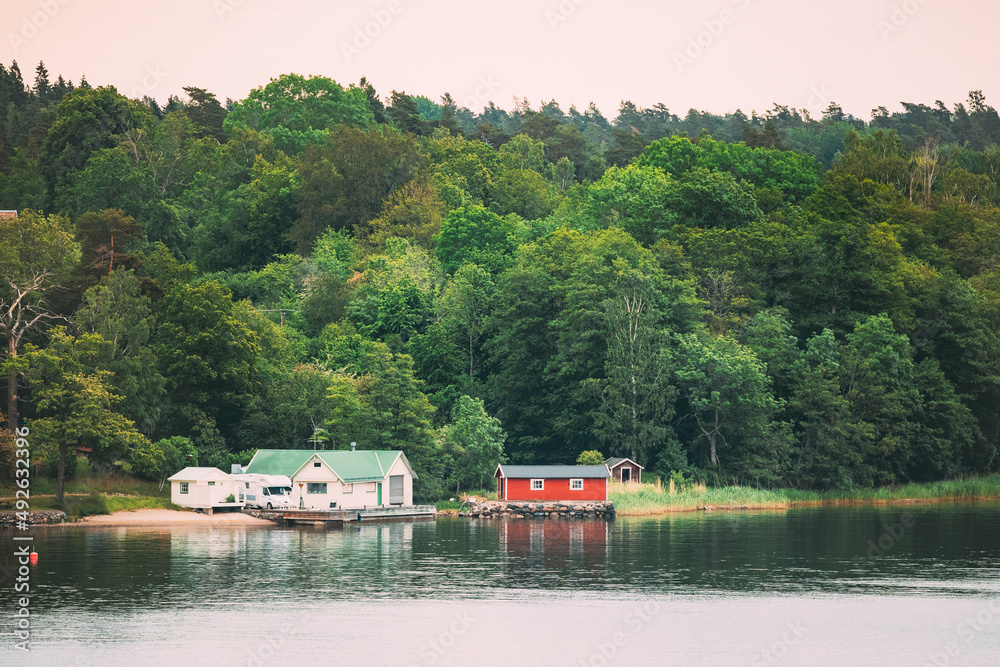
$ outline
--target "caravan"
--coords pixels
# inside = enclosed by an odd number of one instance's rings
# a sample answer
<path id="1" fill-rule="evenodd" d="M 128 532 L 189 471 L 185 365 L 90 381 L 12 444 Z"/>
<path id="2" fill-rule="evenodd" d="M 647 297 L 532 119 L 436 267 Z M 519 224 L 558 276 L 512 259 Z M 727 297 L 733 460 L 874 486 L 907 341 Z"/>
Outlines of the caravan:
<path id="1" fill-rule="evenodd" d="M 237 481 L 240 492 L 240 500 L 244 502 L 246 507 L 255 507 L 263 509 L 293 509 L 294 505 L 291 496 L 292 486 L 291 481 L 287 476 L 281 475 L 249 474 L 235 474 L 231 477 Z"/>

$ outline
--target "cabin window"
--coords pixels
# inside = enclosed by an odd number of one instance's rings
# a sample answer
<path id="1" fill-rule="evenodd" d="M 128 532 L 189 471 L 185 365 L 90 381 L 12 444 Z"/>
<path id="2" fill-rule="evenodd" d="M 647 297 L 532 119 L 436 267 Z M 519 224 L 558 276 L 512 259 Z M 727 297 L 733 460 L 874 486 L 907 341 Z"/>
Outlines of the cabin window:
<path id="1" fill-rule="evenodd" d="M 249 482 L 246 482 L 245 484 L 245 488 L 248 489 L 249 489 L 250 485 Z"/>
<path id="2" fill-rule="evenodd" d="M 570 490 L 583 490 L 583 479 L 570 479 Z"/>
<path id="3" fill-rule="evenodd" d="M 327 494 L 327 483 L 307 483 L 307 494 Z"/>
<path id="4" fill-rule="evenodd" d="M 344 484 L 342 490 L 343 493 L 348 494 L 353 493 L 354 489 L 354 484 Z"/>
<path id="5" fill-rule="evenodd" d="M 376 483 L 374 482 L 369 482 L 366 487 L 366 491 L 369 493 L 374 493 L 376 490 Z"/>
<path id="6" fill-rule="evenodd" d="M 544 479 L 531 479 L 531 490 L 544 490 Z"/>
<path id="7" fill-rule="evenodd" d="M 180 494 L 188 494 L 189 492 L 189 483 L 187 482 L 181 482 L 180 485 Z"/>
<path id="8" fill-rule="evenodd" d="M 215 481 L 209 481 L 208 484 L 208 486 L 213 486 L 215 485 Z"/>
<path id="9" fill-rule="evenodd" d="M 321 463 L 317 461 L 313 463 L 313 467 L 317 468 L 321 467 Z"/>

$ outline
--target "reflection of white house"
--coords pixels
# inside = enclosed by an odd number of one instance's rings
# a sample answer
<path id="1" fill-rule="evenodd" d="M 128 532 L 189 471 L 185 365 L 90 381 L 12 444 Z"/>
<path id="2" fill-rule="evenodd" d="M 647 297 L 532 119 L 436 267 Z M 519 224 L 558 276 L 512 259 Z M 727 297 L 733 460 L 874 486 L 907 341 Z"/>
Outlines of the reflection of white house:
<path id="1" fill-rule="evenodd" d="M 239 501 L 236 481 L 228 474 L 216 468 L 200 467 L 187 467 L 169 478 L 171 485 L 171 501 L 175 504 L 187 507 L 206 509 L 216 507 L 240 507 L 243 503 Z M 234 502 L 225 502 L 230 495 L 234 495 Z"/>
<path id="2" fill-rule="evenodd" d="M 268 450 L 260 449 L 245 469 L 246 473 L 284 475 L 292 479 L 293 506 L 311 509 L 354 509 L 408 505 L 413 505 L 413 481 L 416 476 L 402 451 L 323 451 L 301 450 Z"/>

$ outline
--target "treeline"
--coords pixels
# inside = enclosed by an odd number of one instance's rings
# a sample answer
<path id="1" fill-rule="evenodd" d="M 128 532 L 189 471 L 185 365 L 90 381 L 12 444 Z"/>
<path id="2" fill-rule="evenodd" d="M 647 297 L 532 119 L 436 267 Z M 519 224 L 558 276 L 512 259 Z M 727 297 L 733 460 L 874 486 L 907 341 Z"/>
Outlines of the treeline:
<path id="1" fill-rule="evenodd" d="M 940 479 L 996 469 L 1000 426 L 1000 118 L 977 91 L 952 108 L 904 103 L 902 113 L 877 109 L 866 123 L 831 104 L 821 120 L 780 105 L 765 114 L 671 114 L 662 104 L 646 110 L 624 101 L 612 122 L 592 104 L 585 112 L 519 100 L 511 112 L 489 104 L 481 113 L 393 90 L 384 100 L 367 80 L 345 87 L 328 78 L 284 75 L 233 103 L 193 87 L 163 105 L 49 77 L 40 63 L 33 88 L 25 85 L 16 64 L 0 74 L 0 208 L 19 212 L 0 221 L 0 324 L 7 340 L 2 369 L 9 382 L 6 418 L 30 427 L 34 446 L 54 474 L 71 475 L 77 448 L 88 448 L 94 464 L 161 480 L 184 465 L 246 463 L 254 448 L 401 448 L 418 470 L 420 497 L 489 483 L 496 461 L 572 463 L 585 449 L 632 457 L 656 473 L 773 487 L 844 488 Z"/>

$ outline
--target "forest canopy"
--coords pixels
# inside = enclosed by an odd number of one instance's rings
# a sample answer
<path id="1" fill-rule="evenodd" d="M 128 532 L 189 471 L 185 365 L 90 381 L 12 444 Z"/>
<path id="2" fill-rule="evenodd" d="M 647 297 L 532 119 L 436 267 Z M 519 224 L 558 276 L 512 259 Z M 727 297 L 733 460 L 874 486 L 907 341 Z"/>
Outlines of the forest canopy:
<path id="1" fill-rule="evenodd" d="M 164 103 L 50 76 L 42 62 L 28 84 L 15 61 L 0 70 L 0 210 L 0 256 L 0 361 L 9 391 L 0 419 L 37 431 L 44 461 L 62 480 L 72 475 L 77 447 L 104 469 L 160 480 L 188 462 L 220 466 L 247 461 L 255 448 L 401 448 L 415 467 L 422 500 L 489 483 L 496 463 L 574 463 L 582 453 L 632 457 L 654 474 L 767 487 L 842 489 L 950 478 L 1000 469 L 1000 117 L 978 90 L 953 105 L 903 102 L 898 112 L 879 107 L 864 121 L 831 103 L 821 118 L 778 104 L 763 113 L 673 113 L 661 103 L 646 109 L 624 100 L 612 119 L 592 105 L 564 110 L 556 101 L 468 110 L 445 94 L 440 100 L 317 76 L 282 75 L 235 102 L 190 86 Z"/>

